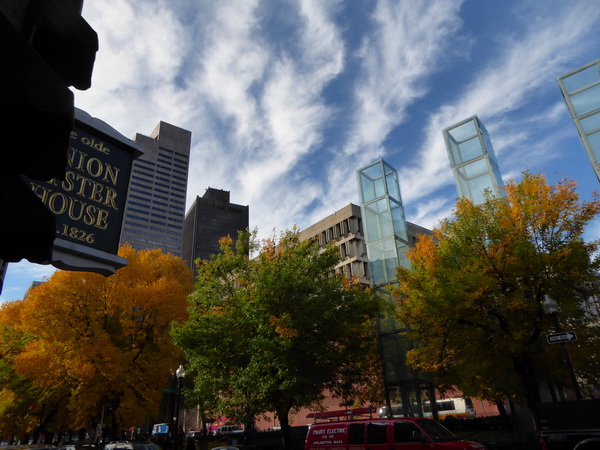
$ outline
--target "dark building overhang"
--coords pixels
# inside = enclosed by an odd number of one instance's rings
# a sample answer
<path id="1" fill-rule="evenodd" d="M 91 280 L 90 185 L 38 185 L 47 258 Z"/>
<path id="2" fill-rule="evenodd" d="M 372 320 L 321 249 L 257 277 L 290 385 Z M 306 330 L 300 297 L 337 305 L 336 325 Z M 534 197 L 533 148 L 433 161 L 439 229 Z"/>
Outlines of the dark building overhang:
<path id="1" fill-rule="evenodd" d="M 0 259 L 7 261 L 18 261 L 25 258 L 33 262 L 43 263 L 50 260 L 56 227 L 53 215 L 33 194 L 21 176 L 39 180 L 61 179 L 65 176 L 67 154 L 74 115 L 73 95 L 68 86 L 86 90 L 91 84 L 91 77 L 98 41 L 96 33 L 81 16 L 82 0 L 30 0 L 21 23 L 16 23 L 3 13 L 12 6 L 6 1 L 0 10 L 0 130 L 2 137 L 0 147 L 2 161 L 0 165 L 0 206 L 2 213 L 0 224 Z"/>

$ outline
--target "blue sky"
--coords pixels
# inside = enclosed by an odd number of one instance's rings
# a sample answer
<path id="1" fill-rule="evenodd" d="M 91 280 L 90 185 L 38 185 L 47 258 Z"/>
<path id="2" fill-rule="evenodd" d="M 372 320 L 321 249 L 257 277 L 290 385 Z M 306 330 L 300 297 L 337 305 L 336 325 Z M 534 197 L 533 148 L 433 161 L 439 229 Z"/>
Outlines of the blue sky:
<path id="1" fill-rule="evenodd" d="M 208 187 L 230 190 L 232 202 L 250 206 L 250 223 L 263 236 L 298 225 L 302 229 L 351 202 L 358 203 L 355 170 L 383 156 L 398 171 L 407 220 L 431 228 L 450 214 L 457 194 L 440 130 L 476 114 L 489 131 L 504 179 L 519 178 L 522 171 L 543 172 L 553 183 L 564 177 L 578 181 L 580 197 L 589 200 L 598 183 L 563 100 L 555 78 L 600 57 L 600 3 L 590 0 L 428 0 L 380 1 L 354 0 L 268 1 L 189 0 L 87 0 L 82 14 L 99 34 L 100 44 L 90 91 L 76 93 L 76 105 L 126 135 L 150 134 L 160 119 L 192 131 L 192 152 L 187 206 Z M 30 283 L 52 273 L 52 267 L 22 263 L 10 265 L 0 301 L 21 298 Z M 586 233 L 591 240 L 597 238 L 600 225 L 594 224 Z"/>

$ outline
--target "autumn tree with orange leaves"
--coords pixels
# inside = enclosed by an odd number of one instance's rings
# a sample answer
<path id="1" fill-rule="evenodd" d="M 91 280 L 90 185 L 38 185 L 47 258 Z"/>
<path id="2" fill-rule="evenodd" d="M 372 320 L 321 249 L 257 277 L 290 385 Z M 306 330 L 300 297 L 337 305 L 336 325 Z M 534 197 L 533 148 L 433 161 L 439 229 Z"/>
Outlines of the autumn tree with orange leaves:
<path id="1" fill-rule="evenodd" d="M 118 254 L 129 260 L 128 265 L 107 278 L 95 273 L 58 271 L 46 282 L 37 287 L 23 300 L 4 304 L 0 310 L 0 376 L 2 383 L 0 390 L 0 431 L 4 434 L 21 434 L 33 431 L 39 423 L 45 431 L 88 428 L 96 425 L 104 409 L 104 426 L 141 426 L 149 417 L 158 416 L 163 387 L 168 386 L 171 372 L 179 365 L 181 356 L 170 337 L 169 331 L 172 322 L 186 320 L 187 295 L 192 291 L 192 274 L 180 258 L 156 250 L 136 251 L 125 245 Z"/>
<path id="2" fill-rule="evenodd" d="M 494 400 L 508 397 L 526 403 L 535 418 L 539 418 L 540 384 L 548 382 L 555 386 L 572 388 L 558 345 L 547 345 L 546 334 L 558 331 L 542 305 L 547 294 L 559 303 L 561 329 L 576 331 L 579 339 L 569 347 L 577 376 L 583 390 L 600 382 L 600 356 L 597 300 L 599 276 L 598 242 L 583 242 L 584 227 L 600 213 L 600 200 L 580 201 L 573 182 L 567 180 L 549 186 L 544 176 L 525 172 L 522 181 L 507 183 L 504 198 L 487 197 L 484 203 L 477 205 L 467 199 L 459 199 L 452 218 L 443 220 L 433 237 L 423 236 L 409 254 L 411 269 L 398 268 L 399 289 L 396 294 L 401 318 L 410 328 L 415 347 L 408 355 L 408 360 L 414 367 L 434 374 L 439 384 L 458 385 L 467 395 Z"/>

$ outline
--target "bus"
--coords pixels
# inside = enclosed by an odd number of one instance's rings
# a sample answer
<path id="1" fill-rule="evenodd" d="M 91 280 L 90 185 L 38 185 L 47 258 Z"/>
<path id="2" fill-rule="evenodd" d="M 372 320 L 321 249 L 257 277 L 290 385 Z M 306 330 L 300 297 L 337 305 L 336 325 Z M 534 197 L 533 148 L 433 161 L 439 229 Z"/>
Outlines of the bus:
<path id="1" fill-rule="evenodd" d="M 449 398 L 436 400 L 438 414 L 439 420 L 442 420 L 458 418 L 471 418 L 476 416 L 475 409 L 471 398 L 465 397 L 467 398 Z M 425 401 L 422 403 L 423 411 L 423 417 L 431 418 L 432 416 L 430 401 Z M 401 417 L 404 415 L 402 405 L 394 405 L 392 408 L 392 417 Z M 387 407 L 383 407 L 379 408 L 378 415 L 380 418 L 387 417 Z M 413 404 L 413 411 L 418 411 L 417 405 Z"/>

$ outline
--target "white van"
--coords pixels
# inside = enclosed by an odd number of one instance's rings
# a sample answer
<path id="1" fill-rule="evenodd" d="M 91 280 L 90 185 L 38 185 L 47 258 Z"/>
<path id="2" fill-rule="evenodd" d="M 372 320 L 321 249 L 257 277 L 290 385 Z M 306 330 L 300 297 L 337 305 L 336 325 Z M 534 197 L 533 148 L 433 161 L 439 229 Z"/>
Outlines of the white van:
<path id="1" fill-rule="evenodd" d="M 243 431 L 240 425 L 224 425 L 222 426 L 218 426 L 216 430 L 215 431 L 215 435 L 218 436 L 225 436 L 235 434 L 243 434 Z"/>

